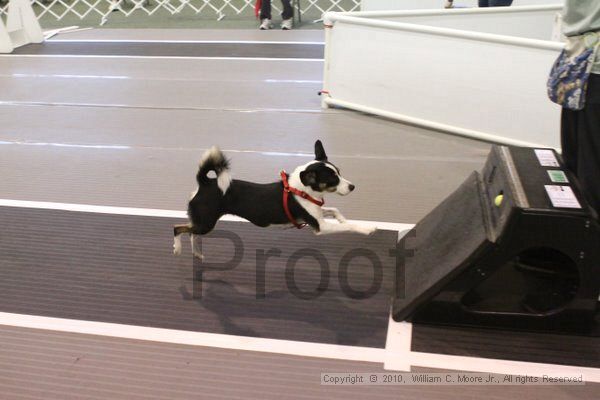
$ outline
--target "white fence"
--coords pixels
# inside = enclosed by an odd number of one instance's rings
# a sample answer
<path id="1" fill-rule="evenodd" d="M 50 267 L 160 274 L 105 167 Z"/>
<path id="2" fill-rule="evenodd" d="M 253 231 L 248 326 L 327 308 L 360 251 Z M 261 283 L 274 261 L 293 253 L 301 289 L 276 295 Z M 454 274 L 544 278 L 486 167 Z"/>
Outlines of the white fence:
<path id="1" fill-rule="evenodd" d="M 166 12 L 173 15 L 183 12 L 191 12 L 195 14 L 212 15 L 219 20 L 229 15 L 236 15 L 244 13 L 252 15 L 256 0 L 118 0 L 114 1 L 108 0 L 31 0 L 38 18 L 49 17 L 60 21 L 67 16 L 82 19 L 99 19 L 102 23 L 109 19 L 113 11 L 128 16 L 134 14 L 143 14 L 151 16 L 159 12 Z M 354 11 L 360 9 L 360 0 L 300 0 L 300 9 L 302 14 L 309 13 L 320 15 L 330 11 Z M 0 0 L 0 16 L 7 13 L 8 3 L 3 0 Z M 281 3 L 277 0 L 273 0 L 272 4 L 274 11 L 281 12 Z"/>
<path id="2" fill-rule="evenodd" d="M 343 13 L 329 13 L 325 15 L 326 37 L 323 107 L 338 106 L 378 115 L 446 132 L 502 143 L 518 145 L 560 147 L 559 138 L 560 109 L 546 98 L 546 84 L 549 69 L 563 47 L 562 43 L 550 41 L 555 15 L 563 6 L 501 7 L 503 8 Z M 462 23 L 470 29 L 460 29 Z"/>

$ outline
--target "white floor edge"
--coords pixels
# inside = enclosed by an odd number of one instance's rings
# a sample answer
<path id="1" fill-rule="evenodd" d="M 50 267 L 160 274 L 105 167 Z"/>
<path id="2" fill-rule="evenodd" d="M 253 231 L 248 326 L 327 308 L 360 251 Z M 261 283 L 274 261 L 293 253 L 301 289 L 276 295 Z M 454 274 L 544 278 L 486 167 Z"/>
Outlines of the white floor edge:
<path id="1" fill-rule="evenodd" d="M 410 336 L 412 328 L 410 323 L 392 323 L 397 329 L 391 328 L 397 333 L 387 338 L 386 349 L 315 343 L 198 332 L 147 327 L 100 322 L 57 318 L 0 312 L 0 325 L 72 333 L 195 346 L 200 346 L 245 351 L 253 351 L 307 357 L 381 363 L 386 370 L 410 371 L 411 367 L 423 367 L 450 370 L 514 375 L 543 376 L 566 376 L 581 374 L 585 382 L 600 382 L 600 369 L 560 365 L 468 357 L 416 352 L 410 351 Z"/>
<path id="2" fill-rule="evenodd" d="M 273 44 L 296 45 L 317 45 L 324 46 L 326 42 L 320 41 L 276 41 L 238 40 L 164 40 L 120 39 L 50 39 L 46 42 L 57 43 L 158 43 L 181 44 L 260 44 Z"/>
<path id="3" fill-rule="evenodd" d="M 78 212 L 84 212 L 108 214 L 159 217 L 188 219 L 186 211 L 158 209 L 140 208 L 122 207 L 65 203 L 18 200 L 4 199 L 0 199 L 0 206 L 25 208 L 44 209 L 58 210 Z M 394 230 L 400 232 L 408 231 L 415 225 L 411 224 L 407 224 L 379 221 L 357 220 L 348 220 L 348 222 L 358 225 L 371 227 L 374 226 L 382 230 Z M 249 222 L 242 218 L 230 215 L 226 215 L 220 219 L 224 221 Z"/>

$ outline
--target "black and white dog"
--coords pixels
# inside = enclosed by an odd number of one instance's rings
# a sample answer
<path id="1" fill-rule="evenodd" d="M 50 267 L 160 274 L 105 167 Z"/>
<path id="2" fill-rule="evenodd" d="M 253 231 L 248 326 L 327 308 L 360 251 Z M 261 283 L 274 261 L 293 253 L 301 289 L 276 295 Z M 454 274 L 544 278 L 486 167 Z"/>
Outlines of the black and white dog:
<path id="1" fill-rule="evenodd" d="M 229 162 L 218 148 L 213 147 L 203 155 L 196 178 L 199 187 L 188 203 L 188 215 L 190 224 L 174 226 L 174 254 L 179 255 L 181 251 L 181 235 L 188 232 L 191 236 L 192 251 L 194 251 L 194 235 L 203 235 L 209 233 L 224 214 L 232 214 L 246 219 L 257 226 L 266 227 L 272 224 L 292 224 L 298 227 L 309 225 L 316 234 L 326 234 L 340 232 L 355 232 L 366 235 L 372 234 L 376 229 L 348 223 L 338 209 L 330 207 L 321 207 L 324 195 L 328 193 L 347 195 L 355 189 L 354 185 L 342 177 L 338 168 L 329 162 L 321 141 L 317 140 L 315 144 L 315 160 L 298 167 L 289 175 L 282 172 L 282 180 L 266 184 L 261 184 L 239 180 L 232 180 L 229 170 Z M 335 218 L 339 223 L 325 221 L 326 216 Z M 216 179 L 208 176 L 211 171 L 216 172 Z M 194 252 L 196 257 L 202 258 L 201 254 Z"/>

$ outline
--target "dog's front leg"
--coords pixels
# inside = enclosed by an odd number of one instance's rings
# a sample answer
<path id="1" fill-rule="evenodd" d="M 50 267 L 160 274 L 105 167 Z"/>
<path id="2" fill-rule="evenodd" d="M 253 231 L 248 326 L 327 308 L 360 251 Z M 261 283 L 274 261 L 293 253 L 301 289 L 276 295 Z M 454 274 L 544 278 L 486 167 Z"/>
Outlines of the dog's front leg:
<path id="1" fill-rule="evenodd" d="M 341 223 L 346 223 L 347 221 L 346 219 L 337 208 L 331 207 L 322 207 L 322 209 L 324 217 L 332 217 L 334 218 Z"/>
<path id="2" fill-rule="evenodd" d="M 370 235 L 376 231 L 376 227 L 361 226 L 349 223 L 339 224 L 323 221 L 319 221 L 319 231 L 314 232 L 318 235 L 347 232 L 353 232 L 365 235 Z"/>

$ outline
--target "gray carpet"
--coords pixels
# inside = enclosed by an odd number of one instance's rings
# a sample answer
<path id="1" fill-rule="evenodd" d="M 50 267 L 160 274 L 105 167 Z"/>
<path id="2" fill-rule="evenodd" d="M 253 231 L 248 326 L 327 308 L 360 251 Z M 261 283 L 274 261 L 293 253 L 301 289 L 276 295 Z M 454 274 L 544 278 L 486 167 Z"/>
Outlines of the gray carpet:
<path id="1" fill-rule="evenodd" d="M 3 228 L 0 232 L 0 311 L 15 313 L 247 336 L 384 348 L 385 344 L 390 296 L 395 264 L 387 253 L 395 244 L 397 232 L 380 231 L 367 239 L 354 233 L 320 238 L 307 230 L 272 228 L 265 229 L 241 222 L 220 222 L 216 229 L 239 238 L 241 261 L 230 270 L 224 270 L 221 264 L 231 258 L 232 244 L 229 240 L 216 238 L 217 231 L 203 239 L 204 253 L 202 299 L 193 298 L 191 252 L 185 247 L 185 257 L 172 256 L 172 225 L 180 221 L 170 219 L 0 207 L 0 218 Z M 343 278 L 339 277 L 340 258 L 350 251 L 366 247 L 381 264 L 373 266 L 364 256 L 352 259 Z M 287 265 L 295 252 L 308 248 L 326 263 L 320 266 L 312 255 L 302 256 L 294 266 Z M 269 251 L 275 247 L 282 255 L 257 264 L 256 255 L 259 250 Z M 366 298 L 353 298 L 354 291 L 367 292 L 373 283 L 378 283 Z"/>

